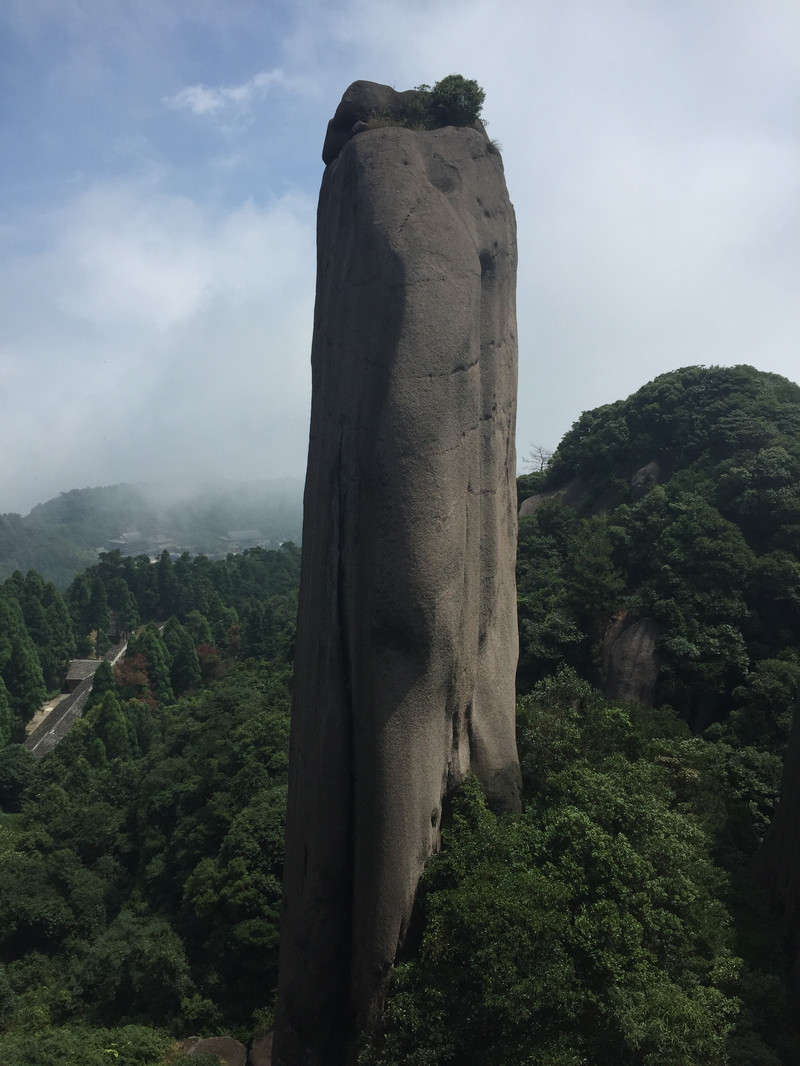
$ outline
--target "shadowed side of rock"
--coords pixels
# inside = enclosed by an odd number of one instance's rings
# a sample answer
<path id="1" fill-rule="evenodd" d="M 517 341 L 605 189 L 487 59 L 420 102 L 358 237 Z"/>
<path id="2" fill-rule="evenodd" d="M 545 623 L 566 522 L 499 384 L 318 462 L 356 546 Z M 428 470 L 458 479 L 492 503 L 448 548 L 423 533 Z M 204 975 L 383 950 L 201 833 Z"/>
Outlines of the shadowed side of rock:
<path id="1" fill-rule="evenodd" d="M 514 568 L 516 533 L 514 430 L 516 389 L 515 224 L 499 158 L 480 129 L 451 127 L 422 133 L 398 128 L 367 130 L 348 140 L 325 171 L 319 205 L 317 298 L 312 355 L 313 390 L 295 673 L 278 1013 L 274 1063 L 339 1066 L 358 1030 L 373 1028 L 381 1013 L 388 974 L 407 930 L 421 869 L 439 842 L 442 799 L 472 769 L 497 808 L 519 808 L 520 782 L 514 731 L 514 684 L 517 650 Z"/>
<path id="2" fill-rule="evenodd" d="M 659 631 L 657 622 L 652 617 L 632 618 L 626 613 L 611 623 L 605 635 L 603 644 L 604 694 L 610 700 L 632 701 L 645 704 L 653 704 L 658 678 L 658 662 L 656 647 Z"/>
<path id="3" fill-rule="evenodd" d="M 783 768 L 780 800 L 761 847 L 754 860 L 754 872 L 770 900 L 784 934 L 784 946 L 787 953 L 789 991 L 794 1006 L 800 1009 L 800 897 L 800 715 L 796 711 Z"/>

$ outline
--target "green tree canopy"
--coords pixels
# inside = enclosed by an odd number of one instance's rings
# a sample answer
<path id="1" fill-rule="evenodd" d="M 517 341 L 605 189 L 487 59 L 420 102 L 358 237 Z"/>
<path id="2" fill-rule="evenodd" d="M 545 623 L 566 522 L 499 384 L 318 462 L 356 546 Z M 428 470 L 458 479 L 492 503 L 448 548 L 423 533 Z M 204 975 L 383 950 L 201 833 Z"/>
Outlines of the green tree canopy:
<path id="1" fill-rule="evenodd" d="M 194 642 L 188 630 L 173 616 L 166 624 L 163 631 L 163 640 L 170 656 L 170 679 L 173 691 L 177 696 L 199 685 L 201 677 L 199 661 Z"/>
<path id="2" fill-rule="evenodd" d="M 431 91 L 430 108 L 435 124 L 442 126 L 468 126 L 475 122 L 480 116 L 485 98 L 485 92 L 475 80 L 467 79 L 458 74 L 450 74 L 434 84 Z"/>
<path id="3" fill-rule="evenodd" d="M 155 700 L 159 703 L 171 702 L 174 698 L 170 674 L 172 660 L 158 626 L 151 622 L 146 625 L 128 642 L 127 657 L 134 658 L 138 655 L 144 656 L 145 667 L 151 693 Z"/>

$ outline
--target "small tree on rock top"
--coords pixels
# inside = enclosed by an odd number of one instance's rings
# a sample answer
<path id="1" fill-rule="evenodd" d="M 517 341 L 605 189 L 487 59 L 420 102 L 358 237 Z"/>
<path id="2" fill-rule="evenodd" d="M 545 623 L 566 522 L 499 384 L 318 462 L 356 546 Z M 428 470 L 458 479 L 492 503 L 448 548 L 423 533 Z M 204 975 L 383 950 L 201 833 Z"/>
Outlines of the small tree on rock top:
<path id="1" fill-rule="evenodd" d="M 444 126 L 468 126 L 473 124 L 480 116 L 485 98 L 485 92 L 475 80 L 467 79 L 458 74 L 450 74 L 436 83 L 431 90 L 430 111 L 437 125 Z"/>

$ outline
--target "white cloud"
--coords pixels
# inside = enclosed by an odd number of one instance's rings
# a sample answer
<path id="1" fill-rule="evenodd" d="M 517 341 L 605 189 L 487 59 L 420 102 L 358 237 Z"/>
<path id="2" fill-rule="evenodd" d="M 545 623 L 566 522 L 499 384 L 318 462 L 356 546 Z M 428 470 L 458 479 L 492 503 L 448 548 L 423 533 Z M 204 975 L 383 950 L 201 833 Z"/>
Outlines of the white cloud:
<path id="1" fill-rule="evenodd" d="M 800 87 L 797 48 L 800 8 L 788 0 L 757 7 L 743 0 L 691 5 L 630 0 L 508 1 L 498 8 L 479 0 L 355 0 L 332 6 L 323 26 L 349 61 L 340 89 L 355 77 L 373 78 L 402 88 L 458 71 L 484 85 L 489 132 L 503 143 L 508 186 L 517 210 L 520 263 L 518 298 L 520 349 L 519 427 L 523 449 L 530 438 L 553 447 L 581 411 L 625 396 L 658 374 L 691 363 L 748 363 L 798 379 L 796 338 L 800 332 L 800 261 L 800 149 L 792 105 Z"/>
<path id="2" fill-rule="evenodd" d="M 281 68 L 260 72 L 243 84 L 210 88 L 201 84 L 188 86 L 164 100 L 170 107 L 181 110 L 187 110 L 200 117 L 243 116 L 249 113 L 255 104 L 276 88 L 288 91 L 297 91 L 302 88 L 302 81 L 287 77 Z"/>
<path id="3" fill-rule="evenodd" d="M 68 487 L 167 477 L 181 480 L 199 473 L 232 477 L 301 475 L 307 443 L 310 335 L 313 306 L 314 246 L 313 203 L 291 194 L 262 207 L 247 202 L 218 215 L 149 183 L 100 183 L 48 221 L 53 240 L 39 251 L 6 258 L 0 300 L 5 339 L 0 355 L 5 415 L 0 424 L 0 454 L 17 456 L 14 468 L 4 474 L 0 511 L 22 510 Z"/>
<path id="4" fill-rule="evenodd" d="M 800 152 L 793 106 L 800 82 L 797 48 L 800 13 L 796 0 L 714 0 L 701 4 L 627 0 L 503 0 L 308 0 L 274 10 L 247 0 L 157 0 L 140 7 L 90 0 L 66 0 L 73 61 L 57 86 L 67 92 L 80 74 L 83 91 L 68 105 L 52 87 L 50 68 L 64 50 L 30 73 L 25 107 L 35 107 L 37 84 L 48 88 L 17 135 L 18 144 L 40 146 L 35 228 L 20 232 L 15 201 L 0 218 L 0 380 L 5 390 L 0 447 L 31 480 L 47 471 L 53 490 L 136 475 L 136 468 L 209 462 L 302 464 L 306 451 L 307 371 L 314 280 L 313 217 L 325 125 L 349 81 L 366 77 L 402 88 L 458 71 L 484 85 L 491 136 L 500 140 L 519 225 L 520 438 L 554 446 L 580 411 L 625 395 L 659 373 L 693 362 L 746 362 L 797 378 L 800 271 Z M 147 170 L 147 180 L 100 181 L 97 156 L 87 155 L 87 130 L 104 151 Z M 41 36 L 57 13 L 55 0 L 13 0 L 20 18 Z M 257 135 L 210 142 L 203 135 L 208 127 Z M 203 71 L 178 93 L 175 70 Z M 51 151 L 74 142 L 75 155 L 50 161 Z M 62 210 L 45 198 L 45 191 L 72 198 Z M 20 50 L 20 72 L 41 49 Z M 85 111 L 86 102 L 114 101 L 113 108 Z M 233 72 L 260 70 L 248 81 Z M 308 200 L 285 194 L 301 188 Z"/>

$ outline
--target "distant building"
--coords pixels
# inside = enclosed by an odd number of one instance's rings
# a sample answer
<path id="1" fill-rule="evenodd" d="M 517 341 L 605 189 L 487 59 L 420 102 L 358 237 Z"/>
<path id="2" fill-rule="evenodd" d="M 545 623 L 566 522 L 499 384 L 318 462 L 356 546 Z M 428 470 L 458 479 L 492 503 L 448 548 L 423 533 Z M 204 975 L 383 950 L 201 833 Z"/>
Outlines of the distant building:
<path id="1" fill-rule="evenodd" d="M 70 662 L 65 682 L 68 693 L 72 693 L 85 679 L 93 676 L 101 660 L 76 660 Z"/>
<path id="2" fill-rule="evenodd" d="M 105 551 L 119 550 L 121 555 L 129 557 L 145 555 L 151 558 L 158 558 L 164 550 L 177 554 L 177 551 L 174 540 L 161 534 L 147 536 L 137 531 L 129 531 L 123 533 L 118 537 L 108 541 Z"/>
<path id="3" fill-rule="evenodd" d="M 108 550 L 119 550 L 124 554 L 133 554 L 132 549 L 137 548 L 145 541 L 143 534 L 137 531 L 131 531 L 123 533 L 117 538 L 108 541 Z"/>
<path id="4" fill-rule="evenodd" d="M 265 537 L 259 529 L 231 531 L 221 538 L 226 553 L 237 554 L 251 548 L 268 548 L 270 543 L 269 539 Z"/>

